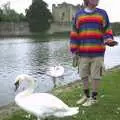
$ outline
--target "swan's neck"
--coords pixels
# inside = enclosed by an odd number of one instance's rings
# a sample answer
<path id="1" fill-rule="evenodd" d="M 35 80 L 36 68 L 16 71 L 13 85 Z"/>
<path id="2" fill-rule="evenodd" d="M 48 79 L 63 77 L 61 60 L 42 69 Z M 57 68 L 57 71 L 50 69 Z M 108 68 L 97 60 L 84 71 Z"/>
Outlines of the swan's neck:
<path id="1" fill-rule="evenodd" d="M 28 83 L 29 81 L 29 87 L 25 90 L 24 91 L 19 93 L 16 97 L 17 100 L 23 99 L 23 98 L 28 96 L 32 94 L 34 90 L 35 84 L 33 80 L 29 80 Z"/>

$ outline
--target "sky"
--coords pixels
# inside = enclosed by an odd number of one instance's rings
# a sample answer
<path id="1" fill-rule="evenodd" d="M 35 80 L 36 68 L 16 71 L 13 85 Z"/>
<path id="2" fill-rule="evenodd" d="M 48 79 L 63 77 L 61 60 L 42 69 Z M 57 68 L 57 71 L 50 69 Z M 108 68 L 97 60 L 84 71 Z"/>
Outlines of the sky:
<path id="1" fill-rule="evenodd" d="M 119 15 L 120 7 L 120 0 L 100 0 L 99 5 L 98 7 L 106 10 L 108 14 L 110 21 L 111 22 L 120 22 L 120 13 Z M 0 0 L 0 6 L 1 6 L 8 1 L 10 1 L 10 6 L 13 10 L 14 8 L 16 12 L 21 13 L 25 13 L 25 9 L 28 8 L 29 8 L 30 4 L 31 6 L 32 0 Z M 48 5 L 48 7 L 51 11 L 52 4 L 59 4 L 63 2 L 65 2 L 70 3 L 74 5 L 81 4 L 83 0 L 44 0 Z"/>

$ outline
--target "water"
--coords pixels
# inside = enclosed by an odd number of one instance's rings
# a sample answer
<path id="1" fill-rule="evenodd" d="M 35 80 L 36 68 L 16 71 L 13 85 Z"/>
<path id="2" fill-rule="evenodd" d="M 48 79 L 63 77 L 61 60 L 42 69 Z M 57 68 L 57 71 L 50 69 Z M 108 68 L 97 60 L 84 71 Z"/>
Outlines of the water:
<path id="1" fill-rule="evenodd" d="M 118 65 L 120 65 L 120 37 L 114 37 L 115 40 L 119 42 L 118 46 L 112 47 L 107 47 L 105 55 L 105 61 L 104 61 L 106 69 L 108 69 L 114 67 Z"/>
<path id="2" fill-rule="evenodd" d="M 59 39 L 53 38 L 48 41 L 48 38 L 46 38 L 40 39 L 45 42 L 40 42 L 36 39 L 32 38 L 8 38 L 2 39 L 1 37 L 0 42 L 0 86 L 1 84 L 0 91 L 0 106 L 2 106 L 14 101 L 14 98 L 16 94 L 14 91 L 14 81 L 17 75 L 25 73 L 26 74 L 32 75 L 33 77 L 37 78 L 37 86 L 36 91 L 43 92 L 44 92 L 48 91 L 52 89 L 54 85 L 53 84 L 52 78 L 46 75 L 46 70 L 47 70 L 49 66 L 60 64 L 65 67 L 65 72 L 64 79 L 62 78 L 57 79 L 57 84 L 58 86 L 66 84 L 78 79 L 80 79 L 76 69 L 72 67 L 72 56 L 70 52 L 69 51 L 69 41 L 66 39 Z M 107 50 L 105 56 L 105 64 L 106 68 L 110 68 L 120 64 L 120 44 L 119 46 L 112 48 L 107 48 Z M 119 37 L 115 37 L 116 40 L 119 41 Z"/>

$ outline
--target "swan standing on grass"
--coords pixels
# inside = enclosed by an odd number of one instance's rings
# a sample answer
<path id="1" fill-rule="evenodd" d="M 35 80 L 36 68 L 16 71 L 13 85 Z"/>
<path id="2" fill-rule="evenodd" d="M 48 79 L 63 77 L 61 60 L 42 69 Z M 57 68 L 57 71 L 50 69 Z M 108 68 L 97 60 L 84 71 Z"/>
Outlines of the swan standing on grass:
<path id="1" fill-rule="evenodd" d="M 60 117 L 71 116 L 77 114 L 79 112 L 79 108 L 77 107 L 70 107 L 60 100 L 60 99 L 53 95 L 48 93 L 33 93 L 35 85 L 35 79 L 32 77 L 28 75 L 24 74 L 22 75 L 20 75 L 16 77 L 15 84 L 16 89 L 15 87 L 15 89 L 16 91 L 19 86 L 19 85 L 22 81 L 27 80 L 29 84 L 29 87 L 25 90 L 22 92 L 21 92 L 15 96 L 15 101 L 18 106 L 24 110 L 36 116 L 37 116 L 37 120 L 39 120 L 46 117 L 51 116 Z"/>
<path id="2" fill-rule="evenodd" d="M 57 86 L 56 83 L 56 78 L 63 76 L 64 72 L 64 67 L 60 65 L 56 66 L 50 67 L 46 73 L 48 75 L 52 77 L 53 78 L 54 88 Z"/>

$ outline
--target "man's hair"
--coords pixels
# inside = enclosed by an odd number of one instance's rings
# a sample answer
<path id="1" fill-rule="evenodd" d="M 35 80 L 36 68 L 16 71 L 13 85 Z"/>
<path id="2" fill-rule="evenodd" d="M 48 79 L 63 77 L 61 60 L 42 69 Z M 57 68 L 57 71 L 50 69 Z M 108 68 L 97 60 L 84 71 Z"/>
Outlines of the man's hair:
<path id="1" fill-rule="evenodd" d="M 88 4 L 89 0 L 84 0 L 84 5 L 87 6 L 88 6 Z"/>

